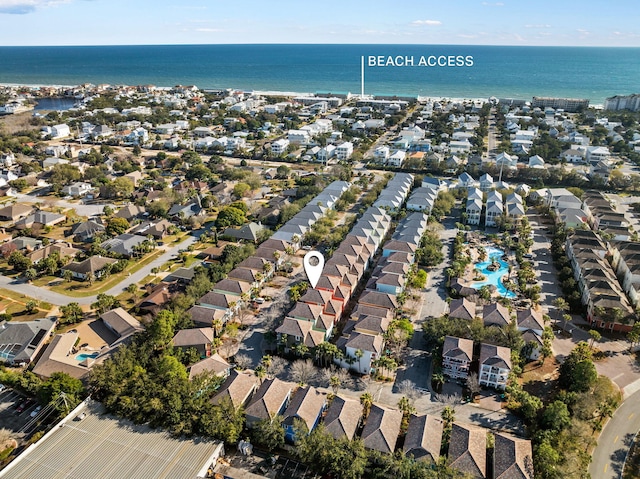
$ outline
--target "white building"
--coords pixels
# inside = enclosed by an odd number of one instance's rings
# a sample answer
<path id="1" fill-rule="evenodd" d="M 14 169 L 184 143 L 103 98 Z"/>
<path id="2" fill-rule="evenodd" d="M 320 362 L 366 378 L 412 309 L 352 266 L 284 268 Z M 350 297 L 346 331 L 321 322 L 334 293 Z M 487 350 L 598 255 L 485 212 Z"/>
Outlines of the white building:
<path id="1" fill-rule="evenodd" d="M 288 133 L 287 138 L 290 144 L 299 145 L 308 145 L 311 140 L 311 133 L 307 130 L 289 130 Z"/>
<path id="2" fill-rule="evenodd" d="M 481 345 L 479 365 L 479 381 L 480 385 L 499 389 L 505 389 L 510 371 L 512 367 L 511 362 L 511 351 L 509 348 L 482 343 Z"/>
<path id="3" fill-rule="evenodd" d="M 336 145 L 329 144 L 324 147 L 319 149 L 316 155 L 316 157 L 319 162 L 326 163 L 332 158 L 336 155 Z"/>
<path id="4" fill-rule="evenodd" d="M 403 150 L 397 150 L 387 158 L 386 163 L 388 165 L 397 167 L 401 167 L 406 158 L 406 152 Z"/>
<path id="5" fill-rule="evenodd" d="M 345 142 L 336 147 L 335 153 L 337 160 L 346 160 L 350 158 L 353 153 L 353 144 L 350 142 Z"/>
<path id="6" fill-rule="evenodd" d="M 390 154 L 390 149 L 388 146 L 384 145 L 385 146 L 380 146 L 375 149 L 373 155 L 375 160 L 378 162 L 382 163 L 386 163 L 386 160 L 389 158 Z"/>
<path id="7" fill-rule="evenodd" d="M 59 124 L 52 127 L 51 128 L 51 137 L 57 139 L 61 138 L 65 138 L 71 136 L 70 129 L 68 125 L 64 124 Z"/>
<path id="8" fill-rule="evenodd" d="M 271 143 L 271 154 L 274 156 L 280 156 L 286 153 L 291 141 L 287 139 L 280 139 Z"/>

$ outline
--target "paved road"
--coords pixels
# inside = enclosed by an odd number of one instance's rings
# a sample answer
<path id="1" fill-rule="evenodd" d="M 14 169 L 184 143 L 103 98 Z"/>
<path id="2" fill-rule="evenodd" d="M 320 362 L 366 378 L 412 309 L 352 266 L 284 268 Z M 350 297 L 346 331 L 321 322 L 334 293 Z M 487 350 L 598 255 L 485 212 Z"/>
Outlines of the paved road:
<path id="1" fill-rule="evenodd" d="M 47 302 L 59 306 L 66 305 L 72 302 L 76 302 L 82 305 L 88 305 L 96 301 L 96 295 L 80 297 L 75 297 L 69 296 L 59 293 L 18 280 L 0 275 L 0 287 L 5 288 L 38 300 Z M 196 236 L 190 235 L 183 241 L 169 248 L 160 256 L 134 273 L 124 279 L 119 283 L 105 292 L 107 294 L 116 296 L 123 292 L 126 287 L 133 283 L 137 283 L 150 274 L 153 268 L 160 267 L 170 260 L 180 249 L 184 249 L 197 241 L 199 235 Z"/>
<path id="2" fill-rule="evenodd" d="M 423 305 L 422 310 L 419 316 L 423 319 L 430 317 L 439 317 L 447 311 L 446 292 L 446 281 L 445 270 L 450 266 L 451 262 L 452 249 L 453 241 L 458 231 L 455 227 L 456 217 L 447 217 L 443 222 L 444 229 L 440 233 L 440 237 L 442 241 L 444 259 L 441 264 L 430 269 L 428 273 L 428 280 L 427 285 L 423 294 Z M 458 213 L 459 209 L 454 209 L 454 216 Z"/>
<path id="3" fill-rule="evenodd" d="M 43 204 L 55 206 L 67 209 L 68 208 L 73 208 L 79 216 L 93 216 L 102 214 L 106 205 L 114 208 L 114 204 L 110 203 L 90 204 L 86 205 L 80 202 L 72 202 L 62 199 L 57 199 L 29 194 L 18 194 L 16 197 L 17 201 L 21 203 L 43 203 Z"/>
<path id="4" fill-rule="evenodd" d="M 636 392 L 624 401 L 602 431 L 598 440 L 598 444 L 592 455 L 592 462 L 589 469 L 591 477 L 601 479 L 617 479 L 621 477 L 622 469 L 635 434 L 640 430 L 640 392 Z"/>

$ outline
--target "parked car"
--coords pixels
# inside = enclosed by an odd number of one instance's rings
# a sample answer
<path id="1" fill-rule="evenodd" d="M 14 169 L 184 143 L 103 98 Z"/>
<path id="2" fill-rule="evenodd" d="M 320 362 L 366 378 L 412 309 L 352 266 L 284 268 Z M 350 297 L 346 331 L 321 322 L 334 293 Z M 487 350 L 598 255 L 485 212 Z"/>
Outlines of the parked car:
<path id="1" fill-rule="evenodd" d="M 16 412 L 19 414 L 23 412 L 33 403 L 33 401 L 29 399 L 24 401 L 17 407 Z"/>
<path id="2" fill-rule="evenodd" d="M 6 388 L 6 386 L 4 384 L 0 383 L 0 392 L 4 391 Z"/>
<path id="3" fill-rule="evenodd" d="M 34 418 L 39 414 L 42 409 L 42 407 L 43 406 L 39 405 L 30 413 L 30 417 Z"/>

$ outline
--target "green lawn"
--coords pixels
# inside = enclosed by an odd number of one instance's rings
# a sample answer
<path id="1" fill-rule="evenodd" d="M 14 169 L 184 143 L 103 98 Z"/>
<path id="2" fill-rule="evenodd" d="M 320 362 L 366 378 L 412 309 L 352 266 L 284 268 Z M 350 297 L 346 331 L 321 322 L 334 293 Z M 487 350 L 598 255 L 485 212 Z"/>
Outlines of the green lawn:
<path id="1" fill-rule="evenodd" d="M 22 305 L 33 298 L 29 297 L 4 288 L 0 288 L 0 298 L 5 298 L 18 303 Z M 42 309 L 47 311 L 52 308 L 52 304 L 42 301 L 38 301 L 38 307 Z"/>

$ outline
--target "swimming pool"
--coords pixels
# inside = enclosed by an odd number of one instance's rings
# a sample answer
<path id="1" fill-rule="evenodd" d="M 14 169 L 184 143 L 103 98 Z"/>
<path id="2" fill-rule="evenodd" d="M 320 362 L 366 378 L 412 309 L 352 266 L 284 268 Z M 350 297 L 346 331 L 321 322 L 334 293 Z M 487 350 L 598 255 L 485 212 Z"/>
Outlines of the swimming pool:
<path id="1" fill-rule="evenodd" d="M 515 298 L 516 294 L 512 291 L 507 290 L 502 283 L 502 277 L 509 272 L 508 264 L 500 258 L 505 254 L 502 250 L 494 247 L 487 247 L 485 250 L 487 254 L 487 261 L 474 263 L 474 268 L 478 269 L 485 277 L 485 280 L 471 283 L 471 287 L 478 289 L 486 285 L 495 285 L 498 293 L 502 296 L 508 298 Z M 500 266 L 496 271 L 490 271 L 486 268 L 494 261 L 492 260 L 496 260 Z"/>
<path id="2" fill-rule="evenodd" d="M 76 355 L 75 359 L 81 362 L 87 359 L 94 359 L 100 354 L 97 352 L 96 352 L 89 354 L 85 353 L 81 353 L 77 355 Z"/>

